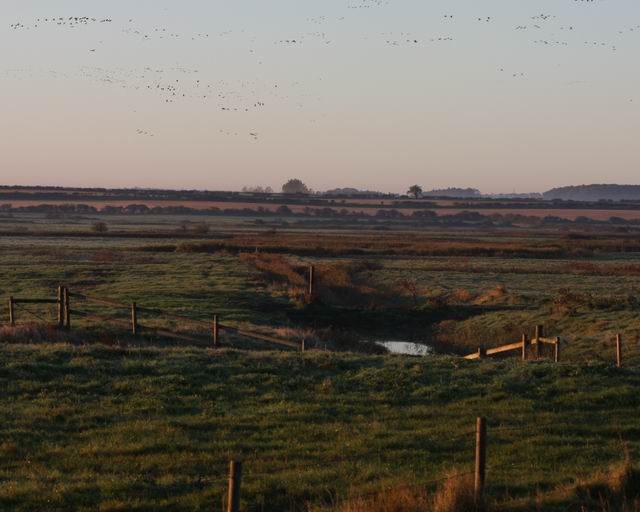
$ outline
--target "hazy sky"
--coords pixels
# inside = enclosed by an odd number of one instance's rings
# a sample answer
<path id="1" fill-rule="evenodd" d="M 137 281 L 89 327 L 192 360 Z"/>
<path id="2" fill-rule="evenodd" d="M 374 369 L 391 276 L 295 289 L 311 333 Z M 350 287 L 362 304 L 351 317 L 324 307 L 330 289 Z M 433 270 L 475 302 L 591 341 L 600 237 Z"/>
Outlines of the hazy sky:
<path id="1" fill-rule="evenodd" d="M 299 177 L 316 190 L 345 186 L 399 192 L 416 182 L 426 189 L 469 185 L 485 192 L 540 191 L 557 185 L 602 182 L 640 183 L 640 1 L 634 0 L 187 0 L 1 0 L 0 11 L 0 184 L 240 189 L 243 185 L 270 185 L 277 189 L 289 177 Z M 88 17 L 86 24 L 68 17 Z"/>

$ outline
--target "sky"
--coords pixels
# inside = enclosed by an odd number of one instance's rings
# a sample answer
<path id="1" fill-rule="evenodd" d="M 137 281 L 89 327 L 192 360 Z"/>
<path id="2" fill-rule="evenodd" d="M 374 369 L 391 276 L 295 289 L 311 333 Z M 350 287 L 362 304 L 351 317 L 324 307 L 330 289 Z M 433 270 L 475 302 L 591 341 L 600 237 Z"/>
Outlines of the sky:
<path id="1" fill-rule="evenodd" d="M 237 190 L 245 186 L 270 186 L 277 190 L 287 179 L 297 177 L 316 190 L 346 187 L 402 193 L 415 182 L 424 188 L 473 187 L 488 193 L 535 192 L 562 185 L 592 183 L 640 183 L 640 2 L 636 0 L 341 0 L 55 0 L 1 0 L 0 17 L 0 184 Z"/>

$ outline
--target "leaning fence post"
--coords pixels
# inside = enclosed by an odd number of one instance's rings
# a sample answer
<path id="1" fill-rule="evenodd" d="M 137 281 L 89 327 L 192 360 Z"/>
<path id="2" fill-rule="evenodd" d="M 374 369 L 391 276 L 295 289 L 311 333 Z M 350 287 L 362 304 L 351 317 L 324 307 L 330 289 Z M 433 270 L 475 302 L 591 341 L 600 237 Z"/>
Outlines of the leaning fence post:
<path id="1" fill-rule="evenodd" d="M 63 288 L 64 302 L 64 310 L 66 330 L 71 328 L 71 311 L 70 296 L 69 289 L 66 287 Z"/>
<path id="2" fill-rule="evenodd" d="M 218 315 L 214 315 L 213 320 L 212 330 L 213 342 L 214 347 L 218 347 L 219 345 L 219 328 Z"/>
<path id="3" fill-rule="evenodd" d="M 242 462 L 231 460 L 229 468 L 228 493 L 228 499 L 227 512 L 239 512 L 240 508 L 240 494 L 241 486 Z"/>
<path id="4" fill-rule="evenodd" d="M 132 335 L 137 338 L 138 332 L 137 308 L 137 306 L 136 302 L 132 302 L 131 305 L 131 317 L 132 331 Z"/>
<path id="5" fill-rule="evenodd" d="M 9 322 L 11 326 L 15 326 L 16 321 L 15 312 L 15 306 L 14 297 L 12 296 L 10 297 L 9 298 Z"/>
<path id="6" fill-rule="evenodd" d="M 65 320 L 65 307 L 64 286 L 58 286 L 57 293 L 58 317 L 58 328 L 63 328 Z"/>
<path id="7" fill-rule="evenodd" d="M 622 367 L 622 335 L 617 333 L 616 338 L 616 351 L 617 367 L 620 368 Z"/>
<path id="8" fill-rule="evenodd" d="M 487 424 L 484 417 L 477 417 L 476 436 L 475 472 L 474 489 L 474 495 L 476 503 L 480 502 L 483 494 L 485 481 L 486 459 Z"/>
<path id="9" fill-rule="evenodd" d="M 523 334 L 522 337 L 522 361 L 526 361 L 527 357 L 527 353 L 529 342 L 527 334 Z"/>

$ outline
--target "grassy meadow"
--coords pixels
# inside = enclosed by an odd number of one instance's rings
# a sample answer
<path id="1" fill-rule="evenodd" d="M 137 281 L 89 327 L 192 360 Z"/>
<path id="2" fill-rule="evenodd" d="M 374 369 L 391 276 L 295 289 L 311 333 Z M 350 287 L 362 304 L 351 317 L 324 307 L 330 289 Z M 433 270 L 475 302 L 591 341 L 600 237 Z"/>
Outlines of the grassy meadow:
<path id="1" fill-rule="evenodd" d="M 640 373 L 600 364 L 586 365 L 492 361 L 481 364 L 450 357 L 416 358 L 315 352 L 304 353 L 221 351 L 181 348 L 131 348 L 11 345 L 2 347 L 0 373 L 3 392 L 0 402 L 0 508 L 7 510 L 222 510 L 227 460 L 234 457 L 245 460 L 244 493 L 245 510 L 306 510 L 310 504 L 327 511 L 342 499 L 388 487 L 423 485 L 432 492 L 446 472 L 466 473 L 472 469 L 475 416 L 482 414 L 489 418 L 488 490 L 492 501 L 515 510 L 532 500 L 544 499 L 550 510 L 563 510 L 579 496 L 572 490 L 578 482 L 590 482 L 601 469 L 621 464 L 627 452 L 631 458 L 640 455 L 637 387 L 640 383 Z"/>
<path id="2" fill-rule="evenodd" d="M 223 350 L 194 346 L 143 330 L 138 340 L 121 327 L 74 316 L 70 332 L 42 326 L 56 322 L 54 305 L 30 305 L 17 309 L 18 326 L 0 328 L 0 510 L 222 510 L 227 462 L 233 456 L 244 460 L 243 502 L 245 511 L 383 511 L 368 502 L 356 508 L 357 496 L 387 489 L 420 488 L 431 498 L 448 473 L 467 473 L 472 466 L 475 417 L 486 414 L 490 431 L 488 505 L 497 510 L 619 510 L 622 489 L 617 475 L 640 455 L 637 418 L 640 351 L 640 248 L 633 233 L 588 229 L 578 233 L 546 229 L 421 228 L 372 225 L 339 229 L 331 222 L 311 228 L 277 219 L 262 227 L 254 219 L 163 216 L 93 216 L 56 219 L 27 214 L 0 217 L 0 319 L 7 321 L 7 297 L 53 298 L 58 284 L 87 294 L 207 320 L 218 314 L 222 322 L 306 343 L 307 353 L 281 351 L 228 334 L 223 336 Z M 458 356 L 518 340 L 538 324 L 562 340 L 562 363 L 517 361 L 517 355 L 482 362 L 466 361 Z M 373 341 L 415 341 L 433 346 L 436 354 L 423 358 L 385 354 Z M 207 346 L 211 333 L 176 321 L 140 314 L 141 326 L 169 328 L 201 337 Z M 126 320 L 129 312 L 72 299 L 72 308 Z M 625 369 L 615 369 L 614 335 L 623 334 Z M 312 301 L 306 292 L 310 264 L 316 268 L 316 290 Z M 108 223 L 108 233 L 96 233 L 91 227 L 97 220 Z M 608 509 L 597 501 L 603 495 L 612 496 Z"/>

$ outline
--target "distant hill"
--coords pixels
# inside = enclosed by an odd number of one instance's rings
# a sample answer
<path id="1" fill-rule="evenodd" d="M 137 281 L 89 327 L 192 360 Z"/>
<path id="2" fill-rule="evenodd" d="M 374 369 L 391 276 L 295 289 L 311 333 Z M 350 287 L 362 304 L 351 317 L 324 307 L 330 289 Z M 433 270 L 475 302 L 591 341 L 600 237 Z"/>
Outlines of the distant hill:
<path id="1" fill-rule="evenodd" d="M 556 199 L 579 201 L 590 201 L 609 200 L 613 201 L 630 200 L 640 200 L 640 185 L 595 184 L 590 185 L 585 185 L 561 187 L 552 189 L 543 194 L 543 198 L 547 200 L 552 200 Z"/>

